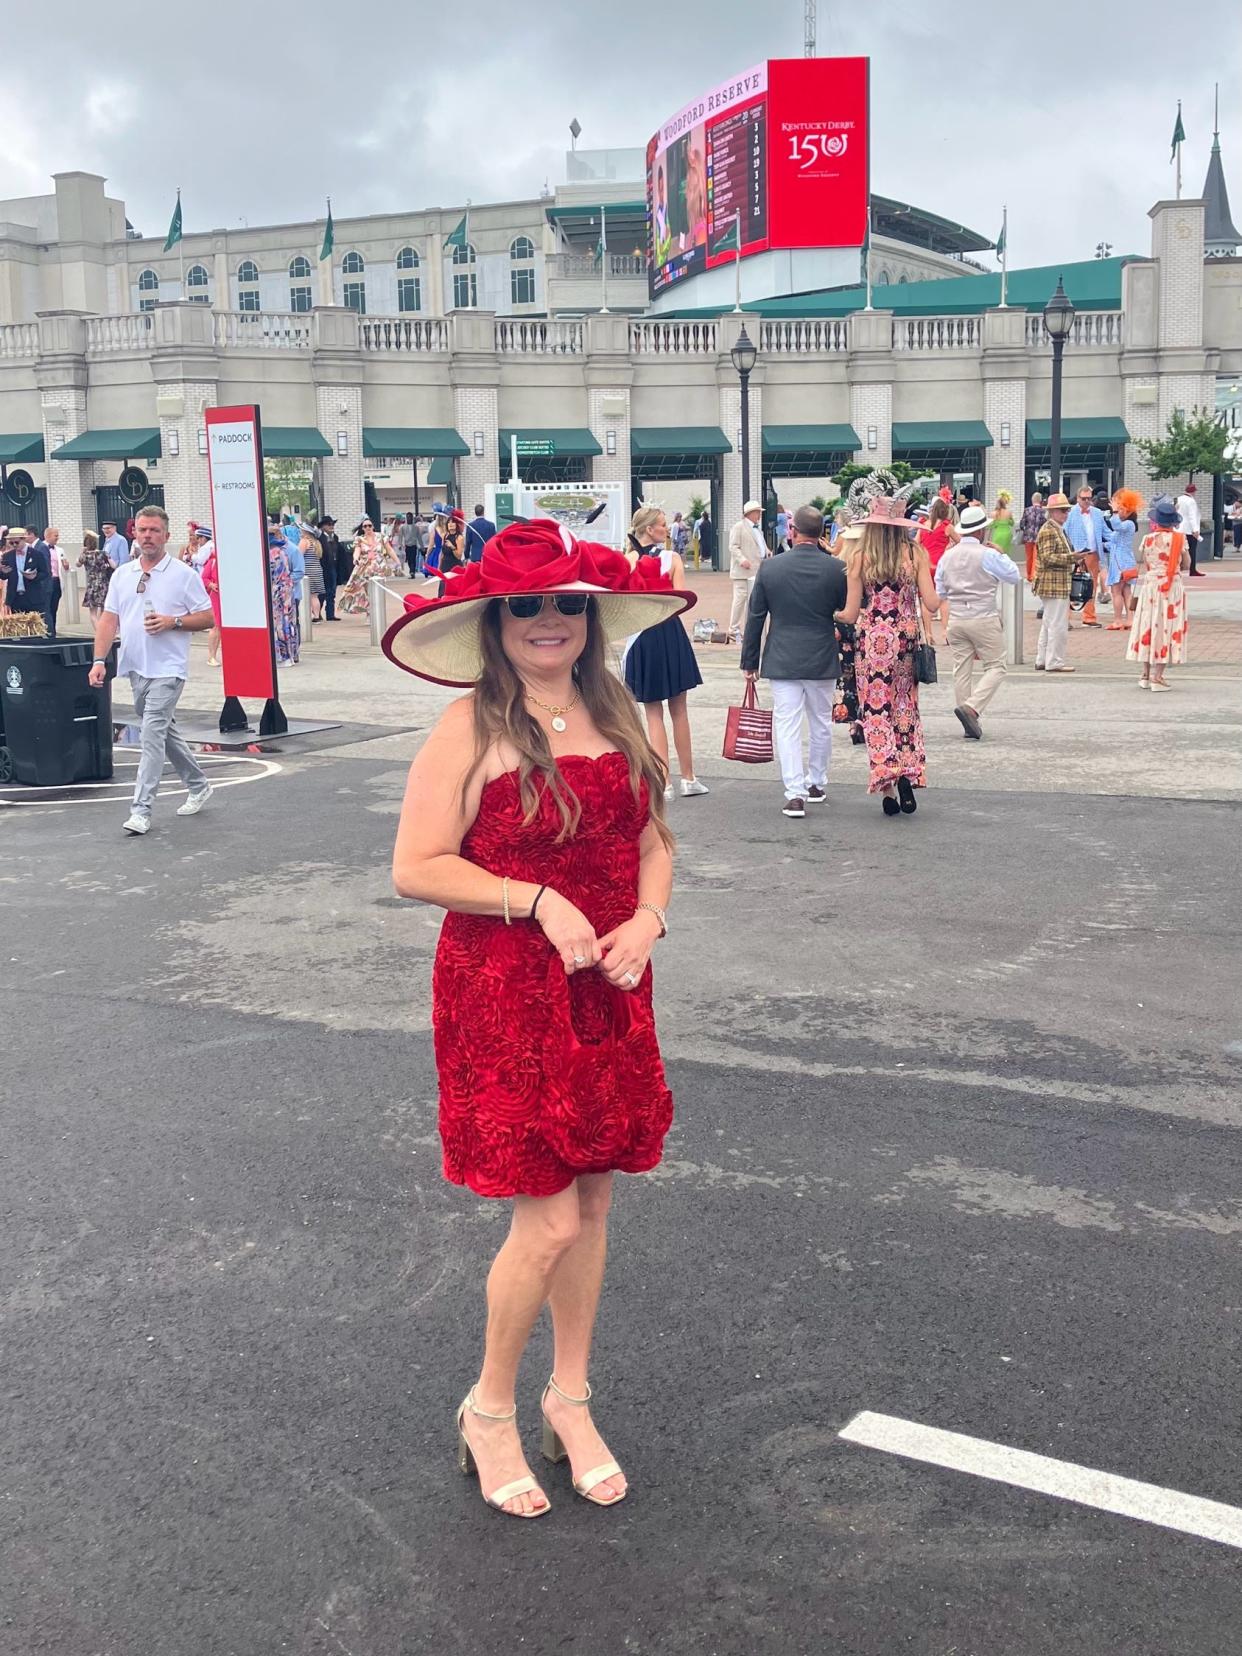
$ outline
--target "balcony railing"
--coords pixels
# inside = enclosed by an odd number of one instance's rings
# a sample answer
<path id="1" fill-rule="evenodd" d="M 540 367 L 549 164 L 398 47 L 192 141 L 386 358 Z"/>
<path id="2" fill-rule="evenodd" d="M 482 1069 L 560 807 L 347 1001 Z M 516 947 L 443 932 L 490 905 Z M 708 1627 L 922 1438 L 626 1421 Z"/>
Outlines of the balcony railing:
<path id="1" fill-rule="evenodd" d="M 531 319 L 527 320 L 497 320 L 495 324 L 495 350 L 502 354 L 571 355 L 583 354 L 586 347 L 586 332 L 584 323 L 580 321 Z"/>
<path id="2" fill-rule="evenodd" d="M 142 312 L 88 317 L 85 322 L 87 355 L 94 355 L 121 352 L 145 351 L 150 345 L 151 314 Z"/>
<path id="3" fill-rule="evenodd" d="M 310 348 L 310 316 L 306 313 L 262 312 L 218 312 L 214 316 L 216 346 L 222 348 L 277 350 L 305 350 Z"/>
<path id="4" fill-rule="evenodd" d="M 448 323 L 444 318 L 362 317 L 360 323 L 361 346 L 365 350 L 406 353 L 443 352 L 448 350 Z"/>
<path id="5" fill-rule="evenodd" d="M 1119 348 L 1123 342 L 1123 313 L 1119 311 L 1078 312 L 1073 320 L 1067 344 L 1099 348 Z M 1028 346 L 1038 348 L 1050 347 L 1052 341 L 1045 328 L 1042 312 L 1027 315 L 1025 340 Z"/>
<path id="6" fill-rule="evenodd" d="M 667 321 L 634 319 L 630 324 L 630 346 L 632 354 L 642 356 L 714 356 L 717 352 L 717 325 L 715 321 Z"/>
<path id="7" fill-rule="evenodd" d="M 594 277 L 598 279 L 600 275 L 600 265 L 598 259 L 591 255 L 577 254 L 561 254 L 556 257 L 552 272 L 553 276 L 571 278 Z M 646 273 L 646 261 L 642 256 L 608 253 L 607 259 L 609 277 L 643 277 Z"/>
<path id="8" fill-rule="evenodd" d="M 759 347 L 764 354 L 798 355 L 847 352 L 849 348 L 848 322 L 843 319 L 770 320 L 760 322 Z"/>
<path id="9" fill-rule="evenodd" d="M 982 343 L 982 318 L 978 316 L 929 316 L 894 319 L 892 330 L 892 347 L 894 351 L 908 353 L 979 349 Z"/>
<path id="10" fill-rule="evenodd" d="M 36 357 L 39 353 L 39 328 L 37 323 L 15 323 L 0 326 L 0 360 L 11 360 Z"/>

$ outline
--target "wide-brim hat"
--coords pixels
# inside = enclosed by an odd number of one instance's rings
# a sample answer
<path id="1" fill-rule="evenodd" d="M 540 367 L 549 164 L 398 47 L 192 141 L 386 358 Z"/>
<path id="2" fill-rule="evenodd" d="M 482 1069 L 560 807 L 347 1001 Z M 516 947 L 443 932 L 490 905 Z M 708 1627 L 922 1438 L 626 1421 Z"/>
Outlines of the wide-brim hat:
<path id="1" fill-rule="evenodd" d="M 872 498 L 870 512 L 855 521 L 862 525 L 876 524 L 894 527 L 910 528 L 917 527 L 917 520 L 905 515 L 910 502 L 897 496 L 885 495 L 878 495 Z"/>
<path id="2" fill-rule="evenodd" d="M 1060 510 L 1070 510 L 1073 505 L 1064 493 L 1056 493 L 1049 496 L 1045 504 L 1045 511 Z"/>
<path id="3" fill-rule="evenodd" d="M 991 520 L 988 511 L 981 507 L 968 507 L 961 512 L 958 527 L 964 535 L 969 535 L 988 526 Z"/>
<path id="4" fill-rule="evenodd" d="M 1158 527 L 1175 528 L 1181 525 L 1181 514 L 1172 498 L 1165 496 L 1152 501 L 1148 509 L 1149 520 Z"/>
<path id="5" fill-rule="evenodd" d="M 634 568 L 626 557 L 606 546 L 575 540 L 565 527 L 548 519 L 513 524 L 485 543 L 480 561 L 464 565 L 421 593 L 410 593 L 404 598 L 405 612 L 386 630 L 381 648 L 393 664 L 433 683 L 470 688 L 484 671 L 480 626 L 487 604 L 508 597 L 584 593 L 594 596 L 600 625 L 606 640 L 615 643 L 687 611 L 697 602 L 696 594 L 674 588 L 655 557 L 641 557 Z"/>

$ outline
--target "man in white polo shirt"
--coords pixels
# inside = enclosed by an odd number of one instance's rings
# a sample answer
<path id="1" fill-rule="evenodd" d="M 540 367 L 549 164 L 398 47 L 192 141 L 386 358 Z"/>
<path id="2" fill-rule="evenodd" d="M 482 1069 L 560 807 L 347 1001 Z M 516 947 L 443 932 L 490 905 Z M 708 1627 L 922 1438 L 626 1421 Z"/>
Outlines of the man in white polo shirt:
<path id="1" fill-rule="evenodd" d="M 189 565 L 168 555 L 169 519 L 161 506 L 142 507 L 135 520 L 134 539 L 137 556 L 115 569 L 96 630 L 90 683 L 99 688 L 105 681 L 106 658 L 119 630 L 120 644 L 119 672 L 129 676 L 135 707 L 141 721 L 141 755 L 131 813 L 123 825 L 126 832 L 142 836 L 150 830 L 152 808 L 166 757 L 188 788 L 188 797 L 176 813 L 182 816 L 196 815 L 213 792 L 209 781 L 176 728 L 175 709 L 186 680 L 191 632 L 210 629 L 215 621 L 201 576 Z"/>

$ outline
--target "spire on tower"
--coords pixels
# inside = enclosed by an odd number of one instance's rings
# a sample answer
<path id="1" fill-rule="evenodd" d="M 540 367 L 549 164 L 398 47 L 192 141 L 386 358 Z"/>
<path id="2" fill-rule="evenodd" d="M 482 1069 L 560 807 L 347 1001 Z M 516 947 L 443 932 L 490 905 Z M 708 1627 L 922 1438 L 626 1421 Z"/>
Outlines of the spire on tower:
<path id="1" fill-rule="evenodd" d="M 1219 88 L 1217 84 L 1215 100 L 1213 142 L 1208 169 L 1202 193 L 1205 204 L 1205 253 L 1209 256 L 1235 256 L 1242 245 L 1242 238 L 1232 220 L 1219 140 Z"/>

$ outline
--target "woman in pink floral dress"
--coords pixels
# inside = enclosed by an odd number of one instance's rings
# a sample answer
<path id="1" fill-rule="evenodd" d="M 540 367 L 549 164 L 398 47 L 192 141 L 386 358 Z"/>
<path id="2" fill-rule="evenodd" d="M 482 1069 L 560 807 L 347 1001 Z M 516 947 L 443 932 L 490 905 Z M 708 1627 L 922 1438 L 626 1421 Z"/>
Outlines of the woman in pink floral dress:
<path id="1" fill-rule="evenodd" d="M 919 640 L 919 602 L 932 611 L 939 603 L 925 550 L 909 538 L 914 523 L 905 517 L 906 501 L 882 495 L 875 498 L 860 541 L 847 566 L 848 600 L 838 619 L 855 625 L 857 690 L 861 723 L 869 760 L 869 793 L 880 792 L 885 815 L 913 814 L 917 808 L 913 789 L 925 787 L 925 755 L 913 656 Z"/>

